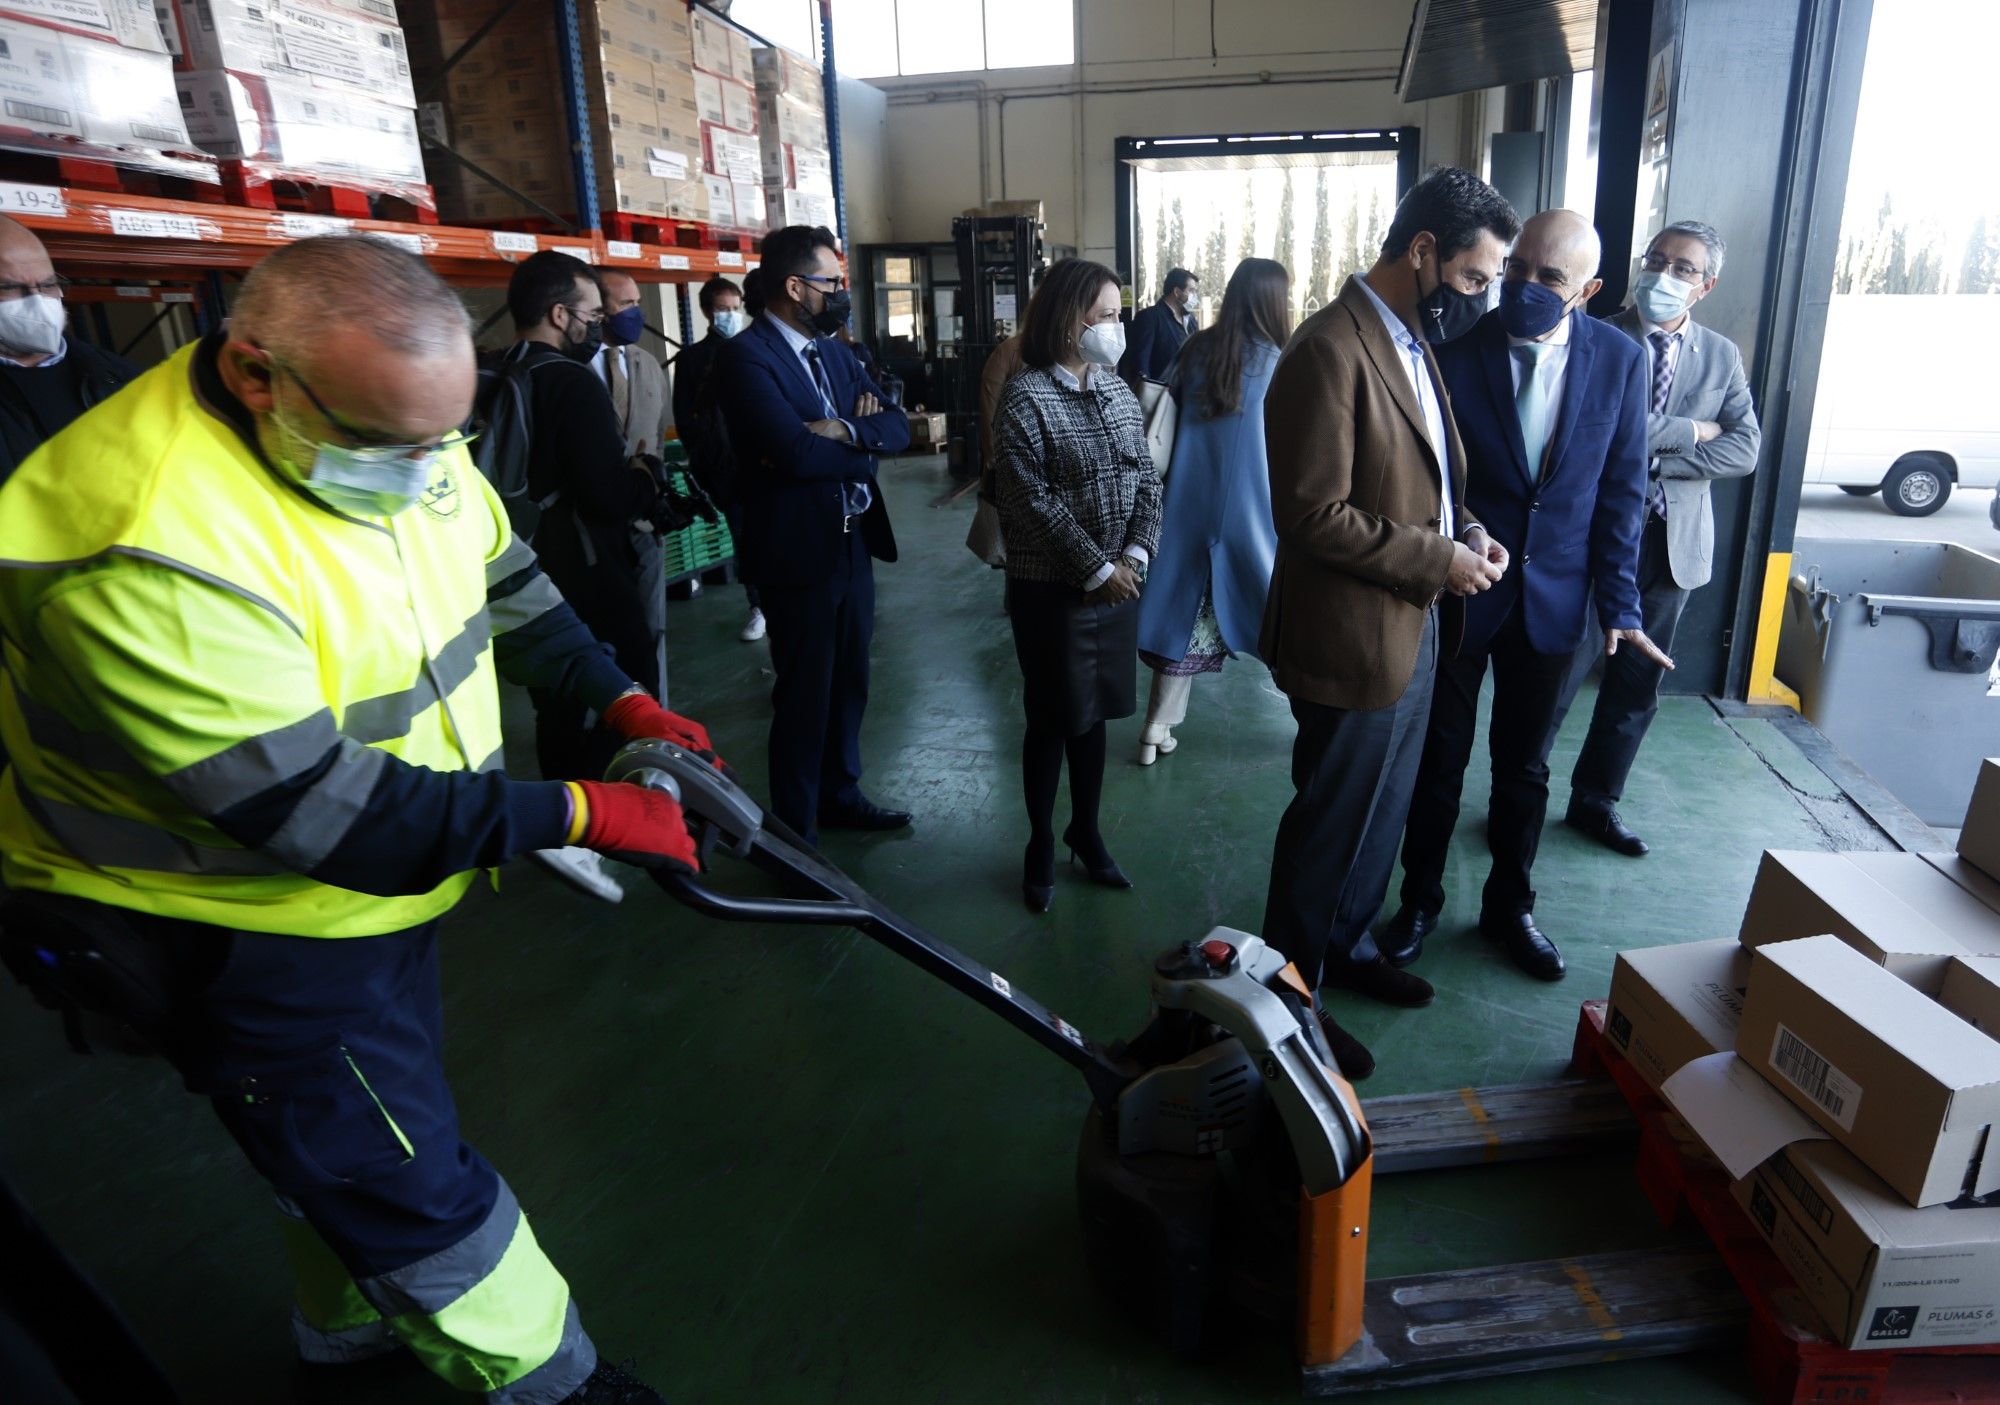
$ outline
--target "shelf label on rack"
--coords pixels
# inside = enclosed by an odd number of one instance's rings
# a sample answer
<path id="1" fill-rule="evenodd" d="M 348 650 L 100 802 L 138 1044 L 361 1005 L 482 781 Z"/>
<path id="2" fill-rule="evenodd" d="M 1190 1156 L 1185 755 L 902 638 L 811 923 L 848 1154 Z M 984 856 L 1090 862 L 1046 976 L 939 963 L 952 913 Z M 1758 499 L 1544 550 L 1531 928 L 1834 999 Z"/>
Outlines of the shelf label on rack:
<path id="1" fill-rule="evenodd" d="M 538 249 L 537 238 L 532 234 L 496 230 L 491 233 L 491 245 L 496 252 L 533 253 Z"/>
<path id="2" fill-rule="evenodd" d="M 659 266 L 663 269 L 674 269 L 683 270 L 691 268 L 690 261 L 687 256 L 678 254 L 663 254 L 659 255 Z"/>
<path id="3" fill-rule="evenodd" d="M 718 252 L 716 257 L 718 266 L 728 268 L 742 268 L 744 261 L 743 256 L 739 253 L 733 252 Z"/>
<path id="4" fill-rule="evenodd" d="M 346 235 L 352 233 L 352 220 L 329 216 L 285 212 L 280 215 L 280 230 L 286 238 L 310 238 L 325 235 Z"/>
<path id="5" fill-rule="evenodd" d="M 554 247 L 552 251 L 573 257 L 587 264 L 594 263 L 594 251 L 588 247 L 566 246 Z"/>
<path id="6" fill-rule="evenodd" d="M 148 300 L 152 298 L 154 290 L 151 286 L 143 284 L 137 285 L 116 285 L 114 289 L 115 295 L 120 298 Z"/>
<path id="7" fill-rule="evenodd" d="M 619 240 L 606 240 L 606 256 L 627 259 L 638 259 L 642 257 L 641 245 L 635 242 Z"/>
<path id="8" fill-rule="evenodd" d="M 196 299 L 195 293 L 184 291 L 162 293 L 159 300 L 164 304 L 184 304 L 191 305 L 195 303 Z"/>
<path id="9" fill-rule="evenodd" d="M 118 236 L 148 238 L 199 240 L 219 238 L 220 230 L 213 222 L 188 215 L 122 209 L 111 209 L 106 212 L 112 232 Z"/>
<path id="10" fill-rule="evenodd" d="M 370 236 L 396 245 L 420 256 L 426 255 L 430 250 L 430 245 L 425 236 L 392 231 L 370 230 Z"/>
<path id="11" fill-rule="evenodd" d="M 59 217 L 67 214 L 68 210 L 62 188 L 0 181 L 0 212 L 12 215 L 20 214 Z"/>

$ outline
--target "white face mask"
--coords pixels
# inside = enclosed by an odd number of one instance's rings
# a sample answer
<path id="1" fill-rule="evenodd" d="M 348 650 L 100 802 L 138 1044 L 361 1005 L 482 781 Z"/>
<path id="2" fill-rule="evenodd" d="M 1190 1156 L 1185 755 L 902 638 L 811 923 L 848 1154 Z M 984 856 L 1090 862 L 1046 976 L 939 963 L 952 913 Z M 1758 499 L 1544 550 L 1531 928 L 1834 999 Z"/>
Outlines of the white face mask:
<path id="1" fill-rule="evenodd" d="M 12 356 L 53 356 L 62 348 L 66 314 L 63 299 L 37 294 L 29 294 L 20 298 L 0 301 L 0 350 Z"/>
<path id="2" fill-rule="evenodd" d="M 423 494 L 431 477 L 433 455 L 427 453 L 413 457 L 405 449 L 389 453 L 316 442 L 290 425 L 274 412 L 273 419 L 281 435 L 300 451 L 297 457 L 286 455 L 291 468 L 302 474 L 302 486 L 317 499 L 339 512 L 359 516 L 392 517 L 412 506 Z M 310 454 L 308 463 L 303 468 L 298 460 Z"/>
<path id="3" fill-rule="evenodd" d="M 734 337 L 746 328 L 748 320 L 746 313 L 741 310 L 726 309 L 717 312 L 712 320 L 712 325 L 717 333 L 726 338 Z"/>
<path id="4" fill-rule="evenodd" d="M 1103 367 L 1115 367 L 1123 356 L 1126 344 L 1124 323 L 1118 321 L 1092 323 L 1084 329 L 1078 343 L 1079 350 L 1086 362 Z"/>

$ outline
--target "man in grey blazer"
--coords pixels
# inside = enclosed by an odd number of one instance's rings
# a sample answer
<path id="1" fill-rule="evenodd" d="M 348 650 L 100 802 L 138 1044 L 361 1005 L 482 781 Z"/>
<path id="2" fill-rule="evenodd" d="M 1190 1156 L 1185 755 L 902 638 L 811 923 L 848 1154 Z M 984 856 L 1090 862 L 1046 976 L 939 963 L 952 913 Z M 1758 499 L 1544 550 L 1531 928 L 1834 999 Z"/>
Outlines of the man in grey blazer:
<path id="1" fill-rule="evenodd" d="M 1726 246 L 1718 231 L 1697 221 L 1668 224 L 1650 243 L 1629 306 L 1606 320 L 1644 347 L 1648 356 L 1650 486 L 1637 570 L 1645 633 L 1669 653 L 1688 594 L 1711 578 L 1714 534 L 1709 488 L 1711 480 L 1749 475 L 1757 463 L 1761 434 L 1739 350 L 1730 340 L 1694 322 L 1691 309 L 1713 289 L 1722 268 Z M 1594 661 L 1603 658 L 1604 676 L 1586 740 L 1573 770 L 1566 822 L 1627 857 L 1643 857 L 1649 847 L 1616 812 L 1633 763 L 1656 711 L 1663 669 L 1633 649 L 1610 652 L 1593 631 L 1580 644 L 1553 726 L 1557 729 Z"/>

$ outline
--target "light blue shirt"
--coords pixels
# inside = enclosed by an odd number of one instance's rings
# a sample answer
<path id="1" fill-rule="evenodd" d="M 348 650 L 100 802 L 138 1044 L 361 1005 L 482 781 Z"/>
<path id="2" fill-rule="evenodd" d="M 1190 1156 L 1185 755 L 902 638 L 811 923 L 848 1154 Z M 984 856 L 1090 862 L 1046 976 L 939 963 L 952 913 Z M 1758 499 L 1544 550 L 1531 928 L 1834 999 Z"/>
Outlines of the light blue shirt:
<path id="1" fill-rule="evenodd" d="M 1563 318 L 1553 333 L 1541 344 L 1551 349 L 1543 353 L 1538 369 L 1539 376 L 1547 388 L 1549 404 L 1560 406 L 1571 333 L 1571 324 L 1575 312 Z M 1522 372 L 1520 358 L 1511 355 L 1512 348 L 1529 344 L 1532 339 L 1517 338 L 1510 335 L 1508 339 L 1510 351 L 1509 361 L 1512 368 L 1513 387 L 1518 397 Z"/>
<path id="2" fill-rule="evenodd" d="M 1436 385 L 1428 370 L 1421 341 L 1368 284 L 1364 278 L 1357 276 L 1354 280 L 1372 303 L 1399 350 L 1399 360 L 1418 402 L 1429 439 L 1438 463 L 1441 493 L 1440 532 L 1448 538 L 1456 539 L 1454 506 L 1448 460 L 1449 442 Z"/>
<path id="3" fill-rule="evenodd" d="M 827 418 L 839 420 L 847 429 L 851 446 L 861 448 L 859 438 L 853 423 L 842 415 L 831 402 L 808 355 L 816 340 L 806 336 L 768 310 L 764 316 L 780 333 L 800 362 L 810 383 L 814 385 Z M 849 480 L 842 485 L 848 517 L 857 517 L 866 512 L 873 501 L 873 490 L 867 483 Z"/>
<path id="4" fill-rule="evenodd" d="M 67 352 L 67 342 L 66 336 L 59 339 L 59 347 L 55 353 L 32 365 L 23 365 L 17 362 L 13 363 L 23 369 L 35 369 L 50 368 L 59 364 L 65 359 Z"/>

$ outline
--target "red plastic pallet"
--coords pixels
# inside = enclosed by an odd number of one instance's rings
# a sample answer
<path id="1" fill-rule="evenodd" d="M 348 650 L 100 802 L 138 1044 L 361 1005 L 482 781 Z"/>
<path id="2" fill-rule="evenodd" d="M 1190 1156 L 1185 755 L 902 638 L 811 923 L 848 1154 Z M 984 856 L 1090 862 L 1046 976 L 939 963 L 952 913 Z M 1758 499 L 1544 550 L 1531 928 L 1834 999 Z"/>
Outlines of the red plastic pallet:
<path id="1" fill-rule="evenodd" d="M 0 153 L 0 179 L 72 189 L 213 204 L 225 203 L 227 197 L 221 184 L 121 164 L 108 160 L 78 155 L 6 151 Z"/>
<path id="2" fill-rule="evenodd" d="M 416 187 L 425 193 L 422 201 L 364 186 L 287 173 L 276 173 L 232 159 L 219 162 L 223 190 L 230 203 L 256 208 L 358 219 L 377 219 L 410 224 L 437 225 L 440 221 L 428 186 Z"/>
<path id="3" fill-rule="evenodd" d="M 1818 1318 L 1732 1194 L 1728 1173 L 1707 1153 L 1686 1123 L 1644 1081 L 1604 1035 L 1606 1001 L 1583 1002 L 1573 1052 L 1572 1070 L 1578 1075 L 1611 1077 L 1642 1128 L 1636 1179 L 1663 1222 L 1672 1225 L 1684 1215 L 1702 1228 L 1737 1281 L 1752 1309 L 1747 1355 L 1753 1386 L 1766 1405 L 1820 1405 L 1830 1401 L 1859 1405 L 2000 1405 L 2000 1346 L 1854 1351 L 1833 1343 L 1819 1326 Z"/>

